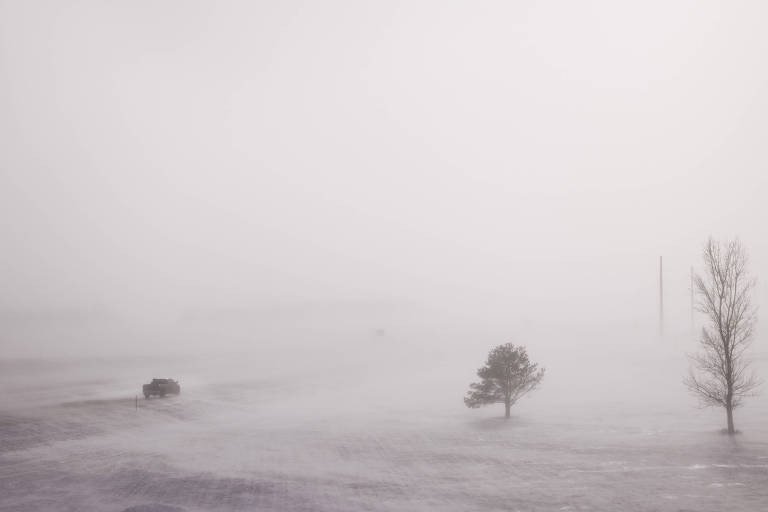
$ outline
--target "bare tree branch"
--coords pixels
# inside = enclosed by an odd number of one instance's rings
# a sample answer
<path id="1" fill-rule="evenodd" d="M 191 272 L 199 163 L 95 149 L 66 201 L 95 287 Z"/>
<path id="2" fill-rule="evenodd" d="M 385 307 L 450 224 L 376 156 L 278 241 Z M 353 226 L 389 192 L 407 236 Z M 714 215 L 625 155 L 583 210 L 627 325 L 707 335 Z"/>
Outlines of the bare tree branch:
<path id="1" fill-rule="evenodd" d="M 737 239 L 724 244 L 710 238 L 705 244 L 703 256 L 705 269 L 703 274 L 694 275 L 694 282 L 698 295 L 697 309 L 709 319 L 709 326 L 703 329 L 699 342 L 701 352 L 688 355 L 693 367 L 684 383 L 693 394 L 697 396 L 703 406 L 717 406 L 726 408 L 729 433 L 734 434 L 733 410 L 742 404 L 744 398 L 753 396 L 762 382 L 747 370 L 750 363 L 747 353 L 754 331 L 756 320 L 756 308 L 752 305 L 751 295 L 757 281 L 747 275 L 748 258 L 745 249 Z"/>

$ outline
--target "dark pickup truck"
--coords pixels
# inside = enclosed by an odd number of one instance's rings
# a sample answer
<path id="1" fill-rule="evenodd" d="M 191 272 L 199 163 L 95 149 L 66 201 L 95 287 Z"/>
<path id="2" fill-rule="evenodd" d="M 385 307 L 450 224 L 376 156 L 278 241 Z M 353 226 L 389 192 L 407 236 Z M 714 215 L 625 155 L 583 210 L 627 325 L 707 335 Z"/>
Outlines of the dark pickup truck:
<path id="1" fill-rule="evenodd" d="M 163 397 L 167 394 L 180 394 L 180 386 L 178 382 L 172 379 L 154 378 L 151 383 L 143 385 L 143 393 L 146 400 L 151 396 L 156 395 Z"/>

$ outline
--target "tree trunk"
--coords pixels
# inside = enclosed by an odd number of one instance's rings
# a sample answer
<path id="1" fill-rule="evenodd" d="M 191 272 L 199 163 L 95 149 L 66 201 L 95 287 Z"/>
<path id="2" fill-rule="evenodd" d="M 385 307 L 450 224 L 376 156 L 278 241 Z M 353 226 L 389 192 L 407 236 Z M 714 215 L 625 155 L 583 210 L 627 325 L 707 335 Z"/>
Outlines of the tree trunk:
<path id="1" fill-rule="evenodd" d="M 510 418 L 510 411 L 511 405 L 509 401 L 506 401 L 505 404 L 505 417 L 506 419 Z"/>
<path id="2" fill-rule="evenodd" d="M 726 405 L 727 418 L 728 426 L 728 435 L 734 435 L 735 431 L 733 417 L 733 407 L 730 401 Z"/>

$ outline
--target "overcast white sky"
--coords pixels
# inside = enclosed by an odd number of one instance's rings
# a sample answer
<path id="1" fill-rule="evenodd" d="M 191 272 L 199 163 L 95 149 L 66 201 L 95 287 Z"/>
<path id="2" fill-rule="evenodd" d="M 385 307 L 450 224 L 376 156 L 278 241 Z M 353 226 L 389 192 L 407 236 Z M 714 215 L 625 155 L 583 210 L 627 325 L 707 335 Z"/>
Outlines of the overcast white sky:
<path id="1" fill-rule="evenodd" d="M 67 352 L 94 346 L 109 350 L 158 342 L 205 347 L 214 336 L 217 343 L 250 346 L 260 328 L 272 344 L 304 325 L 320 338 L 344 329 L 349 336 L 379 328 L 442 335 L 438 327 L 453 328 L 454 344 L 476 327 L 478 347 L 514 340 L 520 332 L 560 334 L 600 324 L 615 332 L 654 333 L 658 255 L 665 255 L 669 318 L 685 334 L 688 308 L 688 274 L 707 236 L 740 237 L 750 251 L 754 273 L 768 279 L 768 138 L 768 3 L 757 1 L 368 2 L 0 1 L 0 346 L 4 355 Z"/>

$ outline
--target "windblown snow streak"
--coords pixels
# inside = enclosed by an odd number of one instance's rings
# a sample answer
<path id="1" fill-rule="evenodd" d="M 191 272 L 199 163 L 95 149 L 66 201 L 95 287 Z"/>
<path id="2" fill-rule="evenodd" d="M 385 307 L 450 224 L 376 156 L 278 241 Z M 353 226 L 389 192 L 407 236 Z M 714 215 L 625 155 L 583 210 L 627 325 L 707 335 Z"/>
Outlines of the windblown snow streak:
<path id="1" fill-rule="evenodd" d="M 605 409 L 589 416 L 567 408 L 546 412 L 523 408 L 508 422 L 499 417 L 501 411 L 464 411 L 457 398 L 457 409 L 414 411 L 388 408 L 377 413 L 352 394 L 345 403 L 342 391 L 329 387 L 290 388 L 276 381 L 202 381 L 184 387 L 182 396 L 139 401 L 139 410 L 114 380 L 103 379 L 90 388 L 101 390 L 83 400 L 72 399 L 71 393 L 80 389 L 78 382 L 32 389 L 26 397 L 17 389 L 15 401 L 0 412 L 0 511 L 85 510 L 148 512 L 266 510 L 387 510 L 645 510 L 752 511 L 761 509 L 768 499 L 768 432 L 755 421 L 744 421 L 751 429 L 734 440 L 715 431 L 720 422 L 692 419 L 689 409 L 644 415 Z"/>

